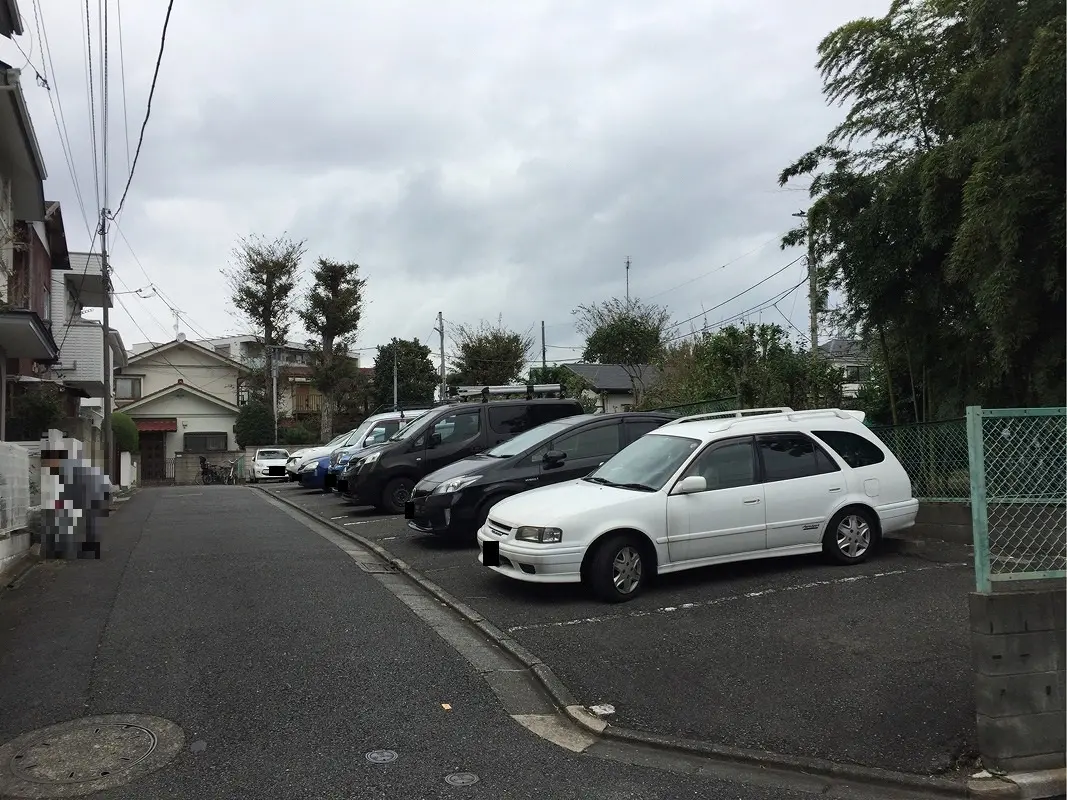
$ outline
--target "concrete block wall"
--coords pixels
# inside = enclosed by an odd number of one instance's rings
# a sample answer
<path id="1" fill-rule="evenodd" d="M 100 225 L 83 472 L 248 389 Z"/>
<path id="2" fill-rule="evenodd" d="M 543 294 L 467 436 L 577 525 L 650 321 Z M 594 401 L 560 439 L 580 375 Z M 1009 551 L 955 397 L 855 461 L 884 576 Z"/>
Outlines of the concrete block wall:
<path id="1" fill-rule="evenodd" d="M 200 471 L 199 454 L 191 453 L 175 453 L 174 482 L 179 485 L 186 485 L 194 483 L 197 475 Z M 225 473 L 229 468 L 229 461 L 239 459 L 236 465 L 239 483 L 244 480 L 242 473 L 248 471 L 244 461 L 244 451 L 233 451 L 233 452 L 205 454 L 209 463 L 216 466 Z"/>
<path id="2" fill-rule="evenodd" d="M 985 766 L 1008 771 L 1019 771 L 1062 768 L 1065 762 L 1067 721 L 1064 698 L 1065 671 L 1067 644 L 1065 640 L 1065 615 L 1067 596 L 1063 586 L 1032 588 L 988 594 L 972 593 L 969 600 L 972 647 L 975 669 L 975 693 L 979 750 Z"/>

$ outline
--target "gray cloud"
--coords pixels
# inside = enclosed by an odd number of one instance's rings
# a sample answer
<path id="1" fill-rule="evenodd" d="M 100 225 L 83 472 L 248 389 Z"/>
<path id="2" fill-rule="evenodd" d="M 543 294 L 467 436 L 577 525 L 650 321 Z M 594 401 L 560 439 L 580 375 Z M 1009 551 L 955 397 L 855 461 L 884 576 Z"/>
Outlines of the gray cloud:
<path id="1" fill-rule="evenodd" d="M 805 196 L 778 190 L 774 177 L 786 163 L 819 141 L 840 113 L 823 105 L 814 64 L 816 43 L 832 28 L 860 14 L 884 13 L 886 2 L 737 3 L 646 2 L 493 4 L 469 1 L 336 4 L 325 0 L 300 5 L 264 0 L 250 16 L 247 2 L 191 0 L 177 5 L 141 159 L 120 225 L 141 263 L 116 236 L 112 264 L 130 289 L 157 283 L 201 332 L 219 334 L 243 329 L 231 316 L 221 273 L 239 236 L 255 232 L 307 238 L 310 262 L 319 255 L 359 261 L 369 280 L 370 301 L 359 345 L 369 347 L 397 336 L 428 338 L 437 310 L 455 324 L 497 318 L 525 331 L 547 320 L 554 357 L 570 357 L 579 341 L 569 321 L 572 307 L 624 292 L 624 258 L 633 257 L 632 292 L 668 305 L 680 320 L 723 301 L 794 258 L 771 243 L 723 270 L 715 269 L 787 229 Z M 84 70 L 84 35 L 76 13 L 54 8 L 45 21 L 89 221 L 96 215 Z M 134 3 L 123 9 L 123 44 L 131 148 L 140 127 L 163 11 Z M 26 91 L 50 172 L 47 194 L 63 201 L 72 247 L 88 246 L 46 93 L 26 79 Z M 115 319 L 127 342 L 168 335 L 173 321 L 161 300 L 127 296 Z M 120 88 L 113 60 L 111 94 L 111 205 L 115 204 L 128 170 Z M 790 270 L 720 310 L 724 317 L 755 305 L 798 281 Z M 782 307 L 802 329 L 805 309 L 791 298 Z M 672 292 L 660 293 L 713 269 L 712 274 Z M 23 57 L 0 50 L 0 57 L 20 65 Z"/>

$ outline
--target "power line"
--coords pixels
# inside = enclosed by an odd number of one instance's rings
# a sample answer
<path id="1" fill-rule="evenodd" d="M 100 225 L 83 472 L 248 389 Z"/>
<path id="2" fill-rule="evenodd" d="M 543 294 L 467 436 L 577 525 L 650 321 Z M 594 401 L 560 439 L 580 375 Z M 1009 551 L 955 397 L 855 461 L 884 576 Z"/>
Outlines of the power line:
<path id="1" fill-rule="evenodd" d="M 166 15 L 163 26 L 155 68 L 149 91 L 145 116 L 141 128 L 137 145 L 127 181 L 117 208 L 111 218 L 115 220 L 121 212 L 136 168 L 143 143 L 145 131 L 150 117 L 153 97 L 157 82 L 165 45 L 168 27 L 174 0 L 169 0 Z"/>
<path id="2" fill-rule="evenodd" d="M 121 6 L 121 0 L 116 0 L 116 5 L 120 63 L 120 80 L 122 96 L 124 132 L 127 161 L 127 169 L 132 172 L 132 165 L 130 151 L 129 132 L 128 123 L 126 86 L 124 64 L 124 51 L 122 31 Z"/>
<path id="3" fill-rule="evenodd" d="M 85 0 L 86 41 L 87 51 L 86 63 L 87 67 L 87 96 L 90 119 L 90 134 L 94 177 L 95 195 L 97 208 L 102 205 L 101 200 L 99 180 L 100 176 L 97 152 L 98 143 L 96 130 L 95 101 L 93 86 L 92 53 L 91 40 L 91 24 L 89 4 L 89 0 Z"/>
<path id="4" fill-rule="evenodd" d="M 777 294 L 768 300 L 755 306 L 723 319 L 714 324 L 714 328 L 720 328 L 733 321 L 740 320 L 753 313 L 770 307 L 774 304 L 782 301 L 806 282 L 806 277 L 798 283 L 786 290 Z M 710 332 L 710 327 L 706 325 L 701 330 L 677 335 L 666 340 L 664 344 L 669 344 L 684 338 L 702 333 Z"/>
<path id="5" fill-rule="evenodd" d="M 710 308 L 702 310 L 701 312 L 679 322 L 671 324 L 665 328 L 665 331 L 669 331 L 705 315 L 709 312 L 722 307 L 744 295 L 775 277 L 783 272 L 791 266 L 805 257 L 800 256 L 795 259 L 773 273 L 724 301 Z"/>
<path id="6" fill-rule="evenodd" d="M 691 279 L 653 295 L 647 297 L 646 300 L 650 300 L 681 288 L 702 279 L 731 265 L 762 249 L 772 242 L 777 240 L 777 236 L 770 239 L 753 249 L 725 263 Z"/>

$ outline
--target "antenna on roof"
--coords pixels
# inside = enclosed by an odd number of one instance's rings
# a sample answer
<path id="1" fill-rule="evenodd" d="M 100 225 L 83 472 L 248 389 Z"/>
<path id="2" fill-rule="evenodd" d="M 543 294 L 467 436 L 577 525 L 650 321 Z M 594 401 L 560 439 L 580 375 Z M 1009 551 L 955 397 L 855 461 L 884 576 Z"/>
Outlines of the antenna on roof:
<path id="1" fill-rule="evenodd" d="M 178 332 L 175 338 L 178 343 L 182 343 L 186 341 L 186 334 Z"/>

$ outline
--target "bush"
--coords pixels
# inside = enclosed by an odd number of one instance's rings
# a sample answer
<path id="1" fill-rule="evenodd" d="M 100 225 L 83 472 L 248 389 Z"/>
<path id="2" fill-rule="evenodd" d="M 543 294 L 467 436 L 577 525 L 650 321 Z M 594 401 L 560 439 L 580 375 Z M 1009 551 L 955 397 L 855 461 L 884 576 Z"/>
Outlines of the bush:
<path id="1" fill-rule="evenodd" d="M 265 403 L 253 401 L 241 406 L 234 427 L 235 437 L 239 447 L 243 448 L 274 444 L 274 419 L 272 411 Z"/>
<path id="2" fill-rule="evenodd" d="M 311 429 L 302 424 L 284 428 L 279 431 L 279 444 L 292 445 L 305 445 L 312 442 L 318 442 L 320 438 L 320 431 Z"/>
<path id="3" fill-rule="evenodd" d="M 139 451 L 139 434 L 134 420 L 125 413 L 114 411 L 111 416 L 111 429 L 114 443 L 120 452 L 128 452 L 133 453 Z"/>

